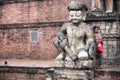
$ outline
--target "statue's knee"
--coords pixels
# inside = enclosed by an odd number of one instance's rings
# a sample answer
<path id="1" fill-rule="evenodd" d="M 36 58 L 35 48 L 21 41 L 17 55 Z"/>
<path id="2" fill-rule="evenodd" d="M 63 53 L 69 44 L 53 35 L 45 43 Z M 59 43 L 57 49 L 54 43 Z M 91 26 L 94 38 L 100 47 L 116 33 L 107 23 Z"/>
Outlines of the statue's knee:
<path id="1" fill-rule="evenodd" d="M 85 59 L 89 57 L 87 52 L 83 51 L 82 51 L 78 53 L 78 59 Z"/>

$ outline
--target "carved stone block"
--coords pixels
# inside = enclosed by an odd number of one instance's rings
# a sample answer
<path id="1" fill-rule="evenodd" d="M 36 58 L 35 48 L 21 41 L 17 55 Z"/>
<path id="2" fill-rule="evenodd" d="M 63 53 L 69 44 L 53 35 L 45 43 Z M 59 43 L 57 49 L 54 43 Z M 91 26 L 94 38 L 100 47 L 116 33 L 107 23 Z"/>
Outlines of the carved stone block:
<path id="1" fill-rule="evenodd" d="M 76 63 L 76 67 L 79 68 L 94 68 L 95 64 L 95 61 L 91 60 L 87 60 L 89 61 L 77 61 Z"/>
<path id="2" fill-rule="evenodd" d="M 91 60 L 84 61 L 78 60 L 74 62 L 72 61 L 67 61 L 59 60 L 55 60 L 54 67 L 59 67 L 63 68 L 61 67 L 72 68 L 80 69 L 83 68 L 94 68 L 95 64 L 95 61 Z"/>
<path id="3" fill-rule="evenodd" d="M 77 69 L 63 68 L 56 68 L 55 70 L 56 78 L 57 80 L 60 79 L 71 79 L 75 80 L 78 79 L 76 80 L 83 79 L 87 79 L 85 80 L 92 79 L 94 76 L 94 71 L 90 70 L 81 70 Z"/>
<path id="4" fill-rule="evenodd" d="M 64 61 L 62 60 L 55 60 L 54 63 L 54 67 L 64 67 Z"/>

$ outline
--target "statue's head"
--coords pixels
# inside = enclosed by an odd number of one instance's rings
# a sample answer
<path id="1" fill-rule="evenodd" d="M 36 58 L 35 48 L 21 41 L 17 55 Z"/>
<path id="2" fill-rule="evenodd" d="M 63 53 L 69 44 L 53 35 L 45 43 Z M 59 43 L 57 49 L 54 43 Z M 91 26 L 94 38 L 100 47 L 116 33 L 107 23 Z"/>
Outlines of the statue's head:
<path id="1" fill-rule="evenodd" d="M 69 4 L 68 9 L 70 13 L 69 14 L 70 21 L 73 23 L 78 23 L 84 20 L 85 20 L 86 14 L 86 13 L 88 9 L 86 5 L 82 3 L 74 1 L 73 1 Z"/>

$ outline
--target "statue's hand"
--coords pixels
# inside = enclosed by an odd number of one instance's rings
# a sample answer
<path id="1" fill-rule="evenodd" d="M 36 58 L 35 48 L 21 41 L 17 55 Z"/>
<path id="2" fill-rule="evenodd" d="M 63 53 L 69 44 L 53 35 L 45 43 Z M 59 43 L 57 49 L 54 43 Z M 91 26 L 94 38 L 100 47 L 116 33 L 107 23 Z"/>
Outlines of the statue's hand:
<path id="1" fill-rule="evenodd" d="M 67 39 L 64 39 L 60 42 L 60 45 L 63 49 L 67 44 Z"/>
<path id="2" fill-rule="evenodd" d="M 86 52 L 87 51 L 89 51 L 89 46 L 87 44 L 85 47 Z"/>

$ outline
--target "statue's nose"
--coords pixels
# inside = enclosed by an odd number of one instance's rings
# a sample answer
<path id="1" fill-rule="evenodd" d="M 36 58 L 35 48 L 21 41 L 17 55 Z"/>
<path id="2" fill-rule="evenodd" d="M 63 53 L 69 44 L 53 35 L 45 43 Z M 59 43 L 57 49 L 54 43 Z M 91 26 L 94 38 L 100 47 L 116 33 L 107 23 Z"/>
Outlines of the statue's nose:
<path id="1" fill-rule="evenodd" d="M 73 15 L 69 17 L 71 18 L 69 19 L 74 20 L 78 18 L 74 15 Z"/>

